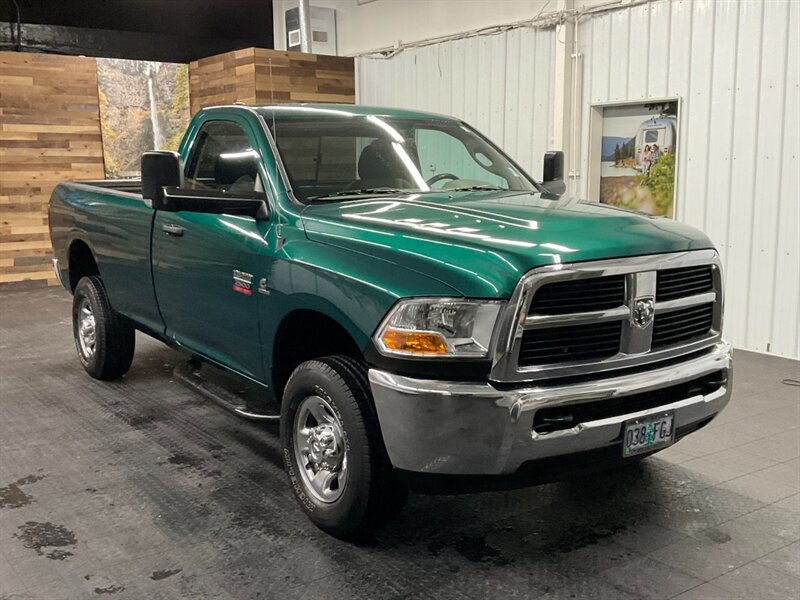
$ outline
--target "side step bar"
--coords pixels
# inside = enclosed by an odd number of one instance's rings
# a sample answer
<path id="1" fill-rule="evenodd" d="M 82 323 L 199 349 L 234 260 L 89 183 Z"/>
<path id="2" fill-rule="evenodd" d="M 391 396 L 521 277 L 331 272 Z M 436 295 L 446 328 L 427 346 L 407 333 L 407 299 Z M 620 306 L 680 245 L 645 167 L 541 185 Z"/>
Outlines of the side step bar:
<path id="1" fill-rule="evenodd" d="M 200 375 L 201 363 L 193 359 L 177 365 L 173 371 L 173 377 L 194 391 L 225 409 L 245 419 L 272 422 L 279 422 L 281 415 L 267 414 L 251 410 L 241 399 L 233 393 L 214 383 L 204 380 Z"/>

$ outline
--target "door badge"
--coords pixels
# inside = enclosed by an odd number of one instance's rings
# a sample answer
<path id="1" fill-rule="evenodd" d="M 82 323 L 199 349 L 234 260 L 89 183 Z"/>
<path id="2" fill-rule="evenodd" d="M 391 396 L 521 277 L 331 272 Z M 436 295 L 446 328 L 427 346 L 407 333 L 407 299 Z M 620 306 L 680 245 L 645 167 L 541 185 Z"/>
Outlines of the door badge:
<path id="1" fill-rule="evenodd" d="M 258 292 L 261 294 L 265 295 L 269 295 L 270 293 L 267 287 L 267 279 L 262 277 L 259 281 L 258 286 Z"/>
<path id="2" fill-rule="evenodd" d="M 247 296 L 251 296 L 253 294 L 252 287 L 252 281 L 253 275 L 249 273 L 234 269 L 233 272 L 233 284 L 232 288 L 234 292 L 240 293 Z"/>

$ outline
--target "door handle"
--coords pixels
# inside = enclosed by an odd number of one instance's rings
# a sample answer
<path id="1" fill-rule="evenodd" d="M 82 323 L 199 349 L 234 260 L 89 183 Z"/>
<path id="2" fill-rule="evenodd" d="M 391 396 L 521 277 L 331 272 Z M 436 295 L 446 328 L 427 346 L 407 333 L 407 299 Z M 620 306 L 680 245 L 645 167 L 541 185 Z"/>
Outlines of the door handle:
<path id="1" fill-rule="evenodd" d="M 162 224 L 162 229 L 167 235 L 176 236 L 178 237 L 183 236 L 185 231 L 183 227 L 171 224 Z"/>

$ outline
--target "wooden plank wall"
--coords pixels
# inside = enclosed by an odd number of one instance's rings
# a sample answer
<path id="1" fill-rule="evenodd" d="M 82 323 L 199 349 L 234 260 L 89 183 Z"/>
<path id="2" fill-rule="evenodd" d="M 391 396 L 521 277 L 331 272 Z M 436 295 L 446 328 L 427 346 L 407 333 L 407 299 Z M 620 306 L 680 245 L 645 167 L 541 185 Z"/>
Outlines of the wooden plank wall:
<path id="1" fill-rule="evenodd" d="M 95 60 L 91 58 L 0 51 L 0 287 L 55 284 L 50 258 L 51 254 L 47 220 L 47 205 L 52 188 L 60 181 L 70 179 L 102 179 L 104 175 Z"/>
<path id="2" fill-rule="evenodd" d="M 203 107 L 216 105 L 229 104 L 238 101 L 250 104 L 255 103 L 255 87 L 254 48 L 224 53 L 194 61 L 189 64 L 190 102 L 192 115 Z"/>
<path id="3" fill-rule="evenodd" d="M 249 48 L 208 57 L 189 64 L 191 108 L 193 112 L 208 106 L 238 102 L 249 104 L 262 104 L 296 102 L 318 102 L 355 103 L 354 58 L 308 54 L 257 48 Z"/>

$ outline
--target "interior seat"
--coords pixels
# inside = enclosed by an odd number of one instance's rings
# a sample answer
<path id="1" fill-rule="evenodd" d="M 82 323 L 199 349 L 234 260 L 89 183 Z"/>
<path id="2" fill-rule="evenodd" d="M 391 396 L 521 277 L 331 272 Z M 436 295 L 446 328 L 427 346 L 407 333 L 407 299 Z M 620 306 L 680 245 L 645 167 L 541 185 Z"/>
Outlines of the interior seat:
<path id="1" fill-rule="evenodd" d="M 348 187 L 352 189 L 375 188 L 381 187 L 400 188 L 416 187 L 407 172 L 407 168 L 392 146 L 390 140 L 378 139 L 372 142 L 361 151 L 357 167 L 359 179 Z"/>

